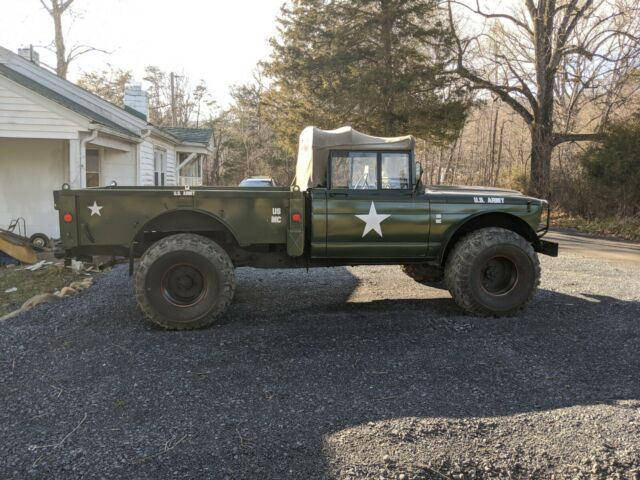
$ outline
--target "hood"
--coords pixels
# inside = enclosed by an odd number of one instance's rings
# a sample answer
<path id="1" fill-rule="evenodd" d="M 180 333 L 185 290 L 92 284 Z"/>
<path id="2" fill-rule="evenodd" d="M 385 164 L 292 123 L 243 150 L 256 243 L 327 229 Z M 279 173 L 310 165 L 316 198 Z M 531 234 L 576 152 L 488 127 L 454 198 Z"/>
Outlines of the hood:
<path id="1" fill-rule="evenodd" d="M 431 194 L 431 198 L 435 201 L 442 201 L 446 202 L 453 201 L 455 204 L 455 199 L 467 201 L 467 197 L 473 197 L 473 203 L 483 204 L 486 203 L 505 203 L 505 199 L 509 199 L 509 203 L 522 203 L 543 204 L 548 203 L 544 200 L 527 196 L 516 190 L 500 188 L 475 186 L 427 186 L 424 192 Z"/>
<path id="2" fill-rule="evenodd" d="M 516 196 L 523 196 L 521 192 L 515 190 L 491 187 L 473 186 L 441 186 L 427 186 L 426 189 L 427 192 L 456 194 L 477 195 Z"/>

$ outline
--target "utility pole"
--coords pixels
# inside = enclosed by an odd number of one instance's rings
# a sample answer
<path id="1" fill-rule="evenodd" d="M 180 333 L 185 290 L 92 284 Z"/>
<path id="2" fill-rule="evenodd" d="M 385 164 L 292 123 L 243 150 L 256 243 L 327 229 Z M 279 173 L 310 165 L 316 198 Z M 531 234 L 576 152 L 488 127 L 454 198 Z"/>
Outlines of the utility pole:
<path id="1" fill-rule="evenodd" d="M 171 72 L 170 75 L 171 98 L 171 109 L 172 123 L 172 127 L 175 127 L 177 122 L 176 119 L 176 114 L 175 91 L 175 76 L 173 72 Z"/>

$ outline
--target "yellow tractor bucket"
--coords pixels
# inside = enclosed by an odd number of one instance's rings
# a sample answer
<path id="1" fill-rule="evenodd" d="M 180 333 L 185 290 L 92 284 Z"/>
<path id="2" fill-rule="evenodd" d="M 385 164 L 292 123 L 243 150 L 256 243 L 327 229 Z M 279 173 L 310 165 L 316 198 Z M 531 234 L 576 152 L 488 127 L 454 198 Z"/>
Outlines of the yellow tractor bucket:
<path id="1" fill-rule="evenodd" d="M 23 263 L 29 264 L 33 264 L 37 262 L 37 256 L 34 250 L 29 245 L 28 239 L 19 236 L 9 232 L 4 231 L 0 231 L 0 251 L 1 251 L 10 256 Z"/>

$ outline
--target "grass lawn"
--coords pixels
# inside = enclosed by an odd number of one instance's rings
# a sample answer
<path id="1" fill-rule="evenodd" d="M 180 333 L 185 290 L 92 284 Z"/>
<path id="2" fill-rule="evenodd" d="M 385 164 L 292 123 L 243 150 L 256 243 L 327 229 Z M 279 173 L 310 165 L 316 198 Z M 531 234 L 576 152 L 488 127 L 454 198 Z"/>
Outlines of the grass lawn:
<path id="1" fill-rule="evenodd" d="M 60 265 L 47 265 L 36 271 L 32 271 L 24 270 L 22 266 L 18 266 L 13 268 L 0 268 L 0 317 L 18 309 L 27 300 L 35 295 L 43 293 L 52 293 L 58 290 L 74 281 L 83 279 L 85 276 L 75 273 L 69 268 L 64 267 Z M 12 293 L 4 293 L 8 289 L 15 287 L 19 290 Z"/>

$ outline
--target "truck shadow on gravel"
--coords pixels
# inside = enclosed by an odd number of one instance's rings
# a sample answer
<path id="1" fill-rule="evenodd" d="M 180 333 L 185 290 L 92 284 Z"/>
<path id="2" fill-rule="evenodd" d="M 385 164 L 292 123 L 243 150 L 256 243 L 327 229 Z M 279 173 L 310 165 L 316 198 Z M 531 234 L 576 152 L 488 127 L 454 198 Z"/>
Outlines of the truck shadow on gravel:
<path id="1" fill-rule="evenodd" d="M 124 267 L 97 278 L 97 287 L 63 302 L 36 309 L 1 326 L 0 346 L 6 363 L 2 372 L 1 457 L 14 477 L 58 475 L 72 467 L 85 476 L 156 478 L 162 477 L 306 478 L 331 476 L 331 463 L 326 454 L 326 437 L 353 426 L 403 417 L 491 417 L 640 398 L 640 349 L 640 303 L 603 296 L 570 296 L 543 289 L 522 316 L 506 319 L 464 317 L 447 294 L 432 289 L 428 299 L 377 299 L 348 303 L 363 282 L 345 268 L 312 271 L 309 275 L 290 271 L 239 271 L 237 298 L 222 326 L 191 332 L 165 332 L 146 325 L 135 305 Z M 80 423 L 62 448 L 30 448 L 34 445 L 55 444 Z M 398 283 L 398 290 L 415 286 Z"/>

